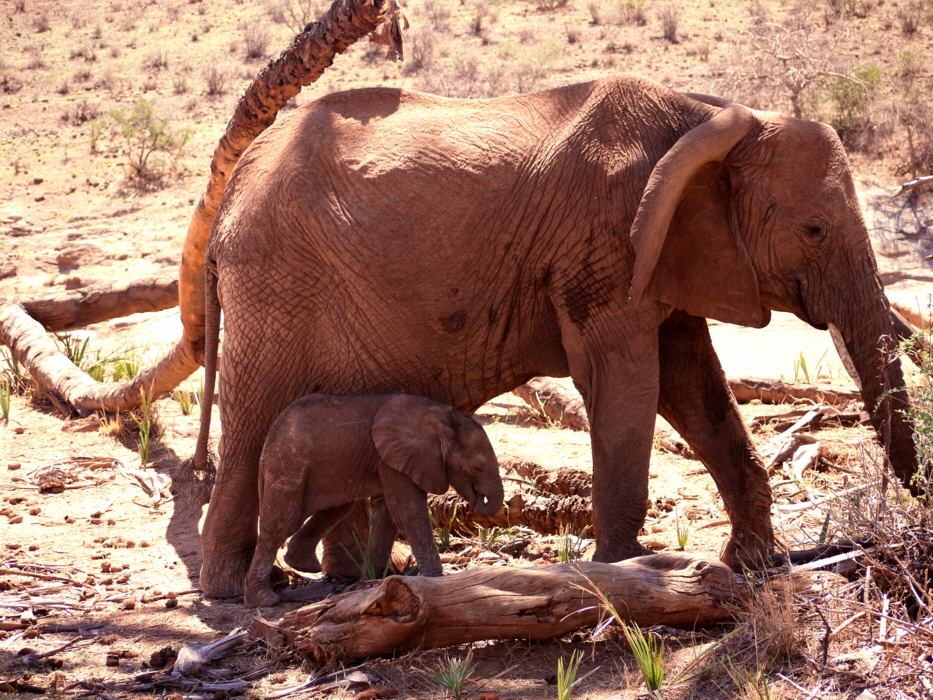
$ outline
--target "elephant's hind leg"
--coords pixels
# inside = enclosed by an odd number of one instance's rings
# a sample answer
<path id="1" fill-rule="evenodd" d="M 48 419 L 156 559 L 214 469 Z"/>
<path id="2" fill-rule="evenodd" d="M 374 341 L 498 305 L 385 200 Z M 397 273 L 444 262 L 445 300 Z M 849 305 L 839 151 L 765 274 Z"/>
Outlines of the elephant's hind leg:
<path id="1" fill-rule="evenodd" d="M 318 573 L 322 570 L 321 565 L 316 555 L 316 548 L 321 539 L 334 527 L 346 517 L 355 504 L 351 502 L 320 511 L 307 520 L 297 532 L 289 540 L 287 552 L 284 558 L 285 563 L 297 570 L 310 573 Z"/>
<path id="2" fill-rule="evenodd" d="M 759 566 L 768 559 L 774 548 L 774 537 L 770 519 L 771 493 L 768 477 L 739 412 L 711 340 L 706 320 L 677 311 L 660 326 L 660 390 L 658 411 L 685 439 L 707 468 L 717 485 L 732 525 L 732 535 L 722 555 L 723 560 L 735 569 L 745 566 Z"/>

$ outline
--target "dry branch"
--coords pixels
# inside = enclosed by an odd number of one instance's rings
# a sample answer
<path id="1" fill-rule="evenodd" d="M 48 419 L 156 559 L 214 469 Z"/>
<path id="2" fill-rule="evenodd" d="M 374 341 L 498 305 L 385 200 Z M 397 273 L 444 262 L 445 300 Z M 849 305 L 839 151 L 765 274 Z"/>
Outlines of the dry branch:
<path id="1" fill-rule="evenodd" d="M 151 277 L 133 281 L 89 286 L 79 290 L 38 295 L 14 297 L 0 301 L 18 304 L 27 312 L 29 316 L 50 331 L 65 331 L 142 312 L 161 311 L 178 305 L 178 279 Z"/>
<path id="2" fill-rule="evenodd" d="M 513 392 L 525 401 L 534 409 L 544 414 L 551 420 L 559 423 L 562 427 L 588 431 L 589 424 L 582 397 L 574 390 L 569 390 L 550 377 L 535 377 L 527 382 L 515 388 Z"/>
<path id="3" fill-rule="evenodd" d="M 745 377 L 734 377 L 727 380 L 738 403 L 747 403 L 754 400 L 772 404 L 792 403 L 805 401 L 835 405 L 846 405 L 851 401 L 861 399 L 858 390 L 846 390 L 832 385 L 786 382 L 780 380 Z M 589 424 L 582 398 L 578 393 L 565 387 L 548 377 L 536 377 L 512 390 L 534 409 L 565 428 L 589 430 Z M 676 449 L 668 449 L 674 452 L 683 452 Z M 683 454 L 690 459 L 693 454 Z"/>
<path id="4" fill-rule="evenodd" d="M 780 380 L 745 377 L 727 379 L 733 394 L 739 403 L 746 403 L 759 399 L 762 403 L 779 404 L 805 401 L 829 404 L 835 406 L 845 405 L 854 400 L 860 400 L 861 394 L 856 390 L 846 390 L 832 385 L 784 382 Z"/>
<path id="5" fill-rule="evenodd" d="M 14 357 L 27 368 L 36 380 L 85 417 L 95 410 L 114 412 L 128 409 L 138 404 L 143 392 L 156 396 L 172 389 L 188 376 L 187 363 L 178 361 L 178 355 L 187 351 L 180 344 L 156 365 L 141 372 L 127 384 L 101 385 L 74 365 L 59 349 L 43 327 L 18 304 L 7 303 L 0 306 L 0 340 L 9 346 Z"/>
<path id="6" fill-rule="evenodd" d="M 595 625 L 607 616 L 594 590 L 602 591 L 623 617 L 645 625 L 663 624 L 676 627 L 690 627 L 723 623 L 731 619 L 751 587 L 749 583 L 718 560 L 664 554 L 637 558 L 613 564 L 586 562 L 524 568 L 482 567 L 438 578 L 392 576 L 369 589 L 347 593 L 289 612 L 275 626 L 257 617 L 250 629 L 251 634 L 275 645 L 285 642 L 322 663 L 364 658 L 417 648 L 429 648 L 494 639 L 550 639 L 585 626 Z M 809 592 L 833 576 L 808 574 L 773 580 L 775 587 L 796 592 Z"/>

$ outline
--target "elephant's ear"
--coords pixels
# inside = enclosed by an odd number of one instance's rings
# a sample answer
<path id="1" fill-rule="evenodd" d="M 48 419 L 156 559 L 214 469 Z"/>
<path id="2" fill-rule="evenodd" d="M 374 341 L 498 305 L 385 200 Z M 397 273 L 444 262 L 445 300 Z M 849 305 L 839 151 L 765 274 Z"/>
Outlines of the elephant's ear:
<path id="1" fill-rule="evenodd" d="M 754 327 L 763 327 L 770 319 L 770 313 L 761 304 L 757 276 L 744 242 L 731 220 L 729 171 L 724 162 L 730 151 L 757 126 L 758 120 L 749 108 L 731 103 L 709 120 L 684 135 L 657 163 L 649 179 L 631 230 L 635 256 L 635 264 L 630 295 L 633 303 L 639 303 L 645 295 L 684 310 L 693 315 Z"/>
<path id="2" fill-rule="evenodd" d="M 386 402 L 376 414 L 372 430 L 373 439 L 379 455 L 389 466 L 406 475 L 420 488 L 428 493 L 443 494 L 449 489 L 446 473 L 446 453 L 454 438 L 450 426 L 452 411 L 450 407 L 414 395 L 398 395 Z"/>

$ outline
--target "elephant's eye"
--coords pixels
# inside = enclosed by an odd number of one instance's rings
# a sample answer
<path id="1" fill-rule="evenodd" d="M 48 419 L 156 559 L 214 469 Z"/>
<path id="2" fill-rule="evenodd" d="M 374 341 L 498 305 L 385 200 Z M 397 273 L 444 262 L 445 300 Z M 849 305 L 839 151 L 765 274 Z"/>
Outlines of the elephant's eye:
<path id="1" fill-rule="evenodd" d="M 807 234 L 812 238 L 821 238 L 825 236 L 826 232 L 826 226 L 824 222 L 818 220 L 809 222 L 806 228 Z"/>

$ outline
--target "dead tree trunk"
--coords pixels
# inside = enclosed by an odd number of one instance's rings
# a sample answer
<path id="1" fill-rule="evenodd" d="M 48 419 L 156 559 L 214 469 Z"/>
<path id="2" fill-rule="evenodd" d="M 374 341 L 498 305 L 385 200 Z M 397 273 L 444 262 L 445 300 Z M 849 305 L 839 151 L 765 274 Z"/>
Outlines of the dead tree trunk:
<path id="1" fill-rule="evenodd" d="M 482 567 L 438 578 L 392 576 L 370 589 L 343 594 L 287 613 L 275 626 L 257 617 L 249 631 L 274 645 L 287 643 L 321 663 L 334 663 L 421 648 L 425 649 L 492 639 L 550 639 L 585 626 L 593 626 L 608 615 L 595 591 L 603 593 L 622 617 L 642 625 L 664 625 L 689 628 L 729 622 L 747 594 L 750 583 L 718 560 L 664 554 L 636 558 L 614 564 L 587 562 L 523 568 Z M 797 576 L 775 581 L 775 587 L 804 593 L 814 587 L 814 576 Z M 815 581 L 826 581 L 825 573 Z"/>
<path id="2" fill-rule="evenodd" d="M 21 305 L 7 303 L 0 307 L 0 340 L 9 346 L 14 357 L 30 371 L 34 378 L 56 396 L 60 403 L 74 408 L 82 415 L 88 415 L 92 411 L 84 407 L 90 405 L 93 409 L 114 412 L 128 409 L 127 401 L 135 402 L 130 405 L 138 405 L 143 394 L 157 396 L 174 388 L 190 374 L 183 369 L 192 358 L 177 358 L 176 354 L 185 352 L 187 348 L 177 345 L 171 354 L 162 359 L 160 363 L 141 372 L 130 381 L 123 384 L 104 385 L 97 382 L 67 359 L 42 326 L 28 315 Z"/>
<path id="3" fill-rule="evenodd" d="M 178 279 L 149 277 L 129 282 L 89 286 L 79 290 L 39 295 L 13 297 L 2 301 L 20 305 L 32 319 L 38 322 L 48 331 L 65 331 L 137 313 L 159 311 L 178 306 Z"/>
<path id="4" fill-rule="evenodd" d="M 506 495 L 505 506 L 494 516 L 480 516 L 470 504 L 455 493 L 451 491 L 442 495 L 428 495 L 428 504 L 437 523 L 445 526 L 456 518 L 469 530 L 472 523 L 487 527 L 503 527 L 523 526 L 542 534 L 555 534 L 565 530 L 580 533 L 592 526 L 592 505 L 590 497 L 576 496 L 555 496 L 547 493 L 533 494 L 526 492 L 515 492 Z"/>
<path id="5" fill-rule="evenodd" d="M 860 400 L 860 393 L 856 390 L 845 390 L 831 385 L 784 382 L 780 380 L 744 377 L 727 379 L 733 394 L 739 403 L 747 403 L 753 400 L 774 404 L 791 403 L 798 401 L 808 401 L 836 406 L 845 405 L 852 401 Z"/>
<path id="6" fill-rule="evenodd" d="M 562 427 L 588 431 L 589 424 L 583 400 L 579 393 L 574 390 L 569 390 L 550 377 L 535 377 L 527 382 L 515 388 L 513 392 L 525 401 L 534 409 L 546 415 L 550 420 L 558 422 Z"/>

